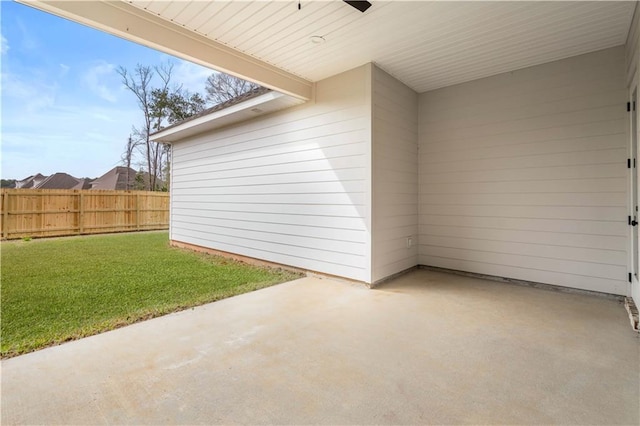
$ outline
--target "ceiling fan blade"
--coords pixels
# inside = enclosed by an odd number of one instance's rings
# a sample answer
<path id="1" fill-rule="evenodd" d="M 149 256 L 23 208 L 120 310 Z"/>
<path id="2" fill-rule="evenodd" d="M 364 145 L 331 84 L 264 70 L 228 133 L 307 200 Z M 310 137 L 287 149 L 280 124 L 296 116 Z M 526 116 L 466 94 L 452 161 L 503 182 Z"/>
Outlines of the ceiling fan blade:
<path id="1" fill-rule="evenodd" d="M 343 0 L 343 1 L 361 12 L 365 12 L 372 4 L 368 1 L 347 0 Z"/>

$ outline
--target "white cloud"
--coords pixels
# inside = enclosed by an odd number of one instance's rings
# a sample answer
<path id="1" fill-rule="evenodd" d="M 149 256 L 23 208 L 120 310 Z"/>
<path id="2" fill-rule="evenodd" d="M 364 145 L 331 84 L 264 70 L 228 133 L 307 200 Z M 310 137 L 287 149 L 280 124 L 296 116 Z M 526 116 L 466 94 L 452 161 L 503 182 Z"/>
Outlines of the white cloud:
<path id="1" fill-rule="evenodd" d="M 61 64 L 63 63 L 59 64 L 60 70 L 58 75 L 60 76 L 58 77 L 63 77 L 67 75 L 71 67 L 65 64 Z"/>
<path id="2" fill-rule="evenodd" d="M 105 100 L 114 103 L 118 100 L 116 95 L 117 91 L 109 87 L 109 83 L 113 84 L 115 79 L 117 82 L 117 75 L 115 72 L 115 65 L 102 61 L 89 68 L 85 73 L 83 77 L 83 84 L 96 95 Z"/>
<path id="3" fill-rule="evenodd" d="M 200 66 L 187 61 L 177 59 L 174 66 L 172 80 L 175 84 L 179 85 L 193 93 L 197 92 L 197 93 L 205 94 L 205 84 L 207 77 L 213 73 L 213 70 Z"/>
<path id="4" fill-rule="evenodd" d="M 17 18 L 16 20 L 16 24 L 21 34 L 20 43 L 20 47 L 25 50 L 34 50 L 38 49 L 39 45 L 38 41 L 28 29 L 21 19 Z"/>
<path id="5" fill-rule="evenodd" d="M 58 88 L 58 84 L 45 81 L 37 76 L 30 76 L 26 74 L 19 74 L 3 72 L 1 77 L 2 83 L 3 98 L 11 98 L 15 104 L 19 104 L 20 108 L 30 113 L 35 112 L 44 108 L 50 107 L 54 104 Z"/>
<path id="6" fill-rule="evenodd" d="M 27 114 L 23 111 L 7 112 L 6 121 L 11 124 L 2 127 L 2 178 L 21 178 L 36 173 L 50 174 L 57 172 L 66 172 L 78 177 L 97 177 L 119 163 L 120 156 L 129 134 L 132 118 L 137 116 L 137 110 L 131 105 L 114 105 L 107 107 L 85 106 L 75 105 L 57 106 L 41 111 Z M 102 116 L 109 119 L 96 119 Z"/>
<path id="7" fill-rule="evenodd" d="M 9 49 L 9 44 L 7 39 L 2 35 L 0 35 L 0 39 L 1 43 L 0 48 L 0 53 L 3 54 L 3 55 L 7 53 Z"/>
<path id="8" fill-rule="evenodd" d="M 95 112 L 91 114 L 91 117 L 95 119 L 110 122 L 115 122 L 115 120 L 110 116 L 103 113 Z"/>
<path id="9" fill-rule="evenodd" d="M 26 68 L 11 71 L 6 70 L 1 74 L 2 86 L 3 118 L 1 130 L 2 150 L 0 170 L 3 178 L 21 178 L 36 173 L 50 174 L 61 171 L 80 177 L 88 176 L 95 177 L 104 173 L 120 161 L 120 154 L 133 125 L 140 118 L 133 99 L 124 98 L 116 103 L 103 102 L 94 96 L 87 96 L 88 90 L 80 90 L 72 84 L 66 85 L 64 80 L 57 77 L 59 70 L 65 73 L 66 67 L 53 66 L 50 70 L 37 70 Z M 104 82 L 118 88 L 119 80 Z"/>

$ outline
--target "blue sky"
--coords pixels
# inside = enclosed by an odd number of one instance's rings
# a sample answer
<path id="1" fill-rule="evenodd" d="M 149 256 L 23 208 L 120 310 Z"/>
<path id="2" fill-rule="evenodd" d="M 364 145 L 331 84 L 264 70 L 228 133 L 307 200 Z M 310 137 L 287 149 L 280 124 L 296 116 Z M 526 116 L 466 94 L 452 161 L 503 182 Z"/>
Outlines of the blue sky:
<path id="1" fill-rule="evenodd" d="M 174 81 L 191 91 L 204 92 L 204 83 L 211 70 L 81 25 L 14 2 L 0 1 L 1 43 L 1 177 L 21 179 L 34 173 L 51 174 L 57 172 L 66 172 L 77 177 L 97 177 L 120 163 L 121 154 L 132 126 L 141 124 L 142 118 L 132 94 L 123 87 L 116 69 L 120 65 L 132 70 L 136 64 L 157 65 L 168 60 L 174 61 Z"/>

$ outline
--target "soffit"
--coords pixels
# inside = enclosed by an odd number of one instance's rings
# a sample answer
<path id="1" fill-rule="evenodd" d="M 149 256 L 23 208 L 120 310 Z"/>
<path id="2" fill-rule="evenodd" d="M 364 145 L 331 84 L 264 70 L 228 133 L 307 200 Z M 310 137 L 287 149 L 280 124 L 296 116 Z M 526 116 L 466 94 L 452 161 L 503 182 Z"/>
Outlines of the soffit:
<path id="1" fill-rule="evenodd" d="M 295 1 L 201 1 L 197 2 L 132 0 L 126 2 L 153 15 L 310 81 L 317 81 L 372 61 L 418 92 L 422 92 L 484 77 L 624 44 L 636 2 L 432 2 L 372 1 L 373 6 L 362 14 L 341 1 L 317 1 L 301 0 L 300 11 Z M 314 45 L 310 40 L 311 35 L 321 35 L 327 42 Z"/>
<path id="2" fill-rule="evenodd" d="M 221 109 L 215 107 L 198 115 L 175 124 L 150 135 L 152 140 L 157 142 L 174 143 L 195 135 L 244 121 L 263 115 L 299 105 L 305 101 L 277 92 L 271 91 L 264 93 L 257 91 L 258 96 L 248 98 L 238 103 L 221 104 Z"/>

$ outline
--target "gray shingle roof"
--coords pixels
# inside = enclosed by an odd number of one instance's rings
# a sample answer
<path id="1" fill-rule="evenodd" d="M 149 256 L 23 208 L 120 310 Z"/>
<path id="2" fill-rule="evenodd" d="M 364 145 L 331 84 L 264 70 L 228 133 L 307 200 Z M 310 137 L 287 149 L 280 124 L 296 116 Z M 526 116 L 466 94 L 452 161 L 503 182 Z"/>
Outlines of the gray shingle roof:
<path id="1" fill-rule="evenodd" d="M 21 180 L 16 181 L 16 188 L 32 188 L 47 178 L 47 177 L 39 173 L 35 174 L 37 175 L 32 175 L 25 178 Z"/>
<path id="2" fill-rule="evenodd" d="M 127 185 L 127 167 L 117 166 L 107 172 L 92 182 L 91 189 L 112 190 L 121 190 L 132 189 L 135 185 L 135 180 L 137 172 L 133 168 L 128 168 L 129 185 Z"/>
<path id="3" fill-rule="evenodd" d="M 40 189 L 73 189 L 81 183 L 81 180 L 74 177 L 66 173 L 58 172 L 48 177 L 43 181 L 39 184 L 34 187 Z"/>
<path id="4" fill-rule="evenodd" d="M 265 87 L 258 87 L 247 92 L 239 96 L 226 101 L 204 110 L 188 118 L 163 128 L 156 132 L 152 133 L 152 135 L 171 129 L 193 120 L 225 109 L 243 102 L 257 97 L 264 94 L 271 92 L 272 90 Z"/>
<path id="5" fill-rule="evenodd" d="M 132 168 L 128 168 L 123 166 L 116 166 L 98 178 L 92 181 L 91 184 L 90 189 L 95 190 L 130 190 L 141 189 L 136 179 L 138 172 Z M 149 182 L 149 174 L 146 172 L 142 172 L 142 180 L 146 186 Z M 157 185 L 161 186 L 165 183 L 159 179 L 156 182 Z M 127 186 L 127 175 L 129 184 Z M 127 174 L 127 169 L 129 173 Z"/>

